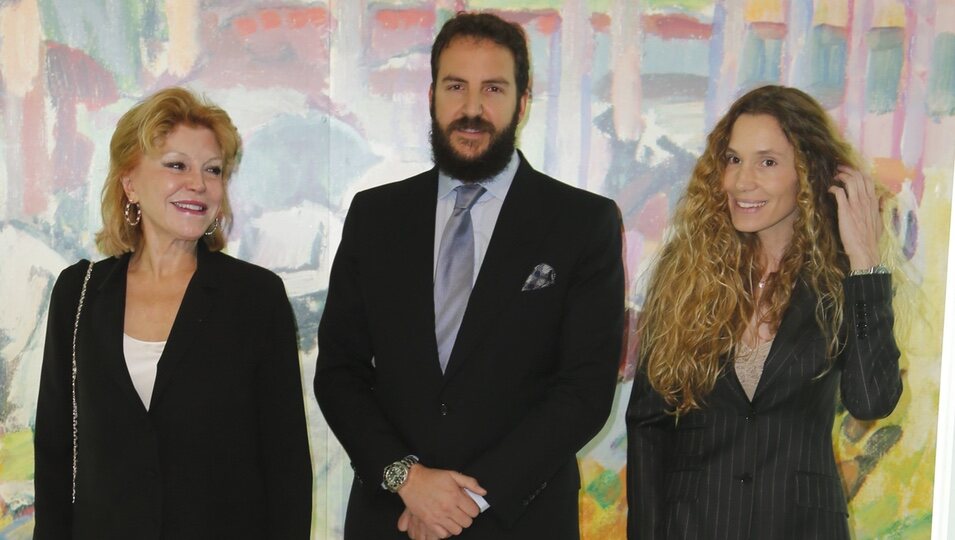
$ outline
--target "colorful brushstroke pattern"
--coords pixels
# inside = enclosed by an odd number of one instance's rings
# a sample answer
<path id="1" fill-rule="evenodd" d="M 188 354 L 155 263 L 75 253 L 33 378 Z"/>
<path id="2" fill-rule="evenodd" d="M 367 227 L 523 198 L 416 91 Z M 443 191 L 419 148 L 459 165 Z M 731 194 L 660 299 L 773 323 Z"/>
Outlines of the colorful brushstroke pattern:
<path id="1" fill-rule="evenodd" d="M 96 257 L 91 234 L 99 227 L 98 195 L 105 175 L 108 138 L 118 117 L 141 97 L 167 84 L 184 84 L 209 96 L 232 114 L 246 141 L 244 161 L 232 184 L 236 218 L 229 251 L 275 270 L 284 278 L 298 320 L 304 380 L 314 376 L 315 333 L 324 302 L 329 270 L 350 198 L 360 190 L 429 168 L 427 87 L 430 81 L 429 46 L 437 27 L 458 9 L 490 9 L 524 26 L 532 43 L 534 97 L 520 142 L 531 163 L 562 180 L 615 198 L 623 212 L 629 280 L 626 346 L 613 414 L 604 430 L 580 453 L 582 537 L 592 540 L 624 539 L 627 522 L 624 416 L 638 343 L 633 330 L 643 297 L 644 273 L 665 237 L 667 222 L 711 126 L 738 94 L 757 84 L 778 83 L 799 86 L 819 98 L 865 157 L 877 179 L 899 197 L 894 219 L 912 288 L 903 345 L 906 393 L 893 416 L 878 422 L 859 422 L 840 412 L 835 428 L 837 454 L 851 505 L 851 523 L 856 539 L 930 537 L 942 304 L 955 140 L 955 0 L 804 0 L 465 0 L 259 3 L 248 0 L 0 0 L 0 322 L 0 538 L 30 538 L 32 530 L 32 428 L 49 293 L 59 270 L 81 257 Z M 315 476 L 313 538 L 340 538 L 351 475 L 348 459 L 329 431 L 313 399 L 307 401 Z"/>

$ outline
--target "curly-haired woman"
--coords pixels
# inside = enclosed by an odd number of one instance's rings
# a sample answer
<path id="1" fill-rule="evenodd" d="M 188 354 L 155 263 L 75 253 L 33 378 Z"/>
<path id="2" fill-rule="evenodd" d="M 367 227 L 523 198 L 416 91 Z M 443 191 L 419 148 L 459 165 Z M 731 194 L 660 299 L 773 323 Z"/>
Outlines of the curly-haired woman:
<path id="1" fill-rule="evenodd" d="M 653 271 L 639 327 L 641 355 L 627 413 L 629 534 L 630 539 L 849 538 L 846 501 L 833 454 L 831 437 L 837 389 L 847 410 L 858 419 L 880 418 L 892 413 L 902 389 L 893 325 L 891 276 L 882 262 L 884 222 L 880 212 L 880 189 L 863 174 L 852 147 L 841 138 L 824 109 L 810 96 L 794 88 L 767 86 L 750 91 L 736 101 L 712 131 L 673 220 L 672 230 Z"/>

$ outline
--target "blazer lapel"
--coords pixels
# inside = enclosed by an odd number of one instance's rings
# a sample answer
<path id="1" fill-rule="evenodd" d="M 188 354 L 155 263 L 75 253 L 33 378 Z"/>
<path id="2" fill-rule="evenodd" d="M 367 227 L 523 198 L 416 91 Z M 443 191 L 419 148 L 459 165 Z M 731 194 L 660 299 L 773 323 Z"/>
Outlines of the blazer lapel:
<path id="1" fill-rule="evenodd" d="M 534 266 L 526 260 L 532 251 L 527 247 L 541 240 L 547 230 L 549 211 L 541 199 L 536 173 L 521 155 L 521 161 L 498 217 L 491 240 L 469 300 L 445 375 L 446 382 L 454 374 L 472 353 L 500 311 L 520 291 L 525 279 Z"/>
<path id="2" fill-rule="evenodd" d="M 408 199 L 401 207 L 407 212 L 401 222 L 409 228 L 400 236 L 408 241 L 407 245 L 395 246 L 401 252 L 395 255 L 404 263 L 393 265 L 394 275 L 390 278 L 392 282 L 401 284 L 401 303 L 409 313 L 404 322 L 409 325 L 406 335 L 426 337 L 420 345 L 424 354 L 413 360 L 427 362 L 425 369 L 434 382 L 442 378 L 435 335 L 434 290 L 434 268 L 435 218 L 437 199 L 438 170 L 436 167 L 424 174 L 408 193 Z"/>
<path id="3" fill-rule="evenodd" d="M 795 286 L 790 305 L 785 313 L 764 365 L 764 369 L 754 393 L 753 402 L 757 400 L 792 357 L 800 349 L 799 342 L 801 337 L 804 333 L 806 325 L 815 323 L 813 315 L 815 298 L 805 283 L 799 280 Z"/>
<path id="4" fill-rule="evenodd" d="M 183 299 L 158 364 L 156 380 L 150 402 L 150 410 L 154 410 L 163 392 L 174 377 L 177 365 L 181 362 L 195 360 L 190 356 L 191 345 L 203 331 L 204 324 L 216 300 L 218 285 L 216 278 L 220 273 L 215 256 L 209 252 L 201 240 L 197 248 L 197 269 L 186 289 Z"/>
<path id="5" fill-rule="evenodd" d="M 106 370 L 126 397 L 138 404 L 142 403 L 134 387 L 126 365 L 123 347 L 123 337 L 125 321 L 125 307 L 128 263 L 131 253 L 117 258 L 117 263 L 112 264 L 105 275 L 97 276 L 98 268 L 94 267 L 91 280 L 102 277 L 95 289 L 95 297 L 87 297 L 90 307 L 90 329 L 96 338 L 89 352 L 92 358 L 101 358 Z"/>

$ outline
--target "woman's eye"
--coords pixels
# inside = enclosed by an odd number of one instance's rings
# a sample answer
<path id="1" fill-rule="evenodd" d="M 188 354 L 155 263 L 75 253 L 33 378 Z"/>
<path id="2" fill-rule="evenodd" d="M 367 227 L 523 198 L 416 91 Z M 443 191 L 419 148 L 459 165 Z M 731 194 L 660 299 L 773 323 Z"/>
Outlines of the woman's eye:
<path id="1" fill-rule="evenodd" d="M 166 162 L 165 167 L 177 170 L 185 170 L 185 164 L 182 162 L 175 161 L 171 162 Z"/>
<path id="2" fill-rule="evenodd" d="M 207 172 L 216 176 L 221 176 L 222 172 L 222 168 L 218 166 L 214 166 L 212 167 L 208 167 L 206 170 Z"/>
<path id="3" fill-rule="evenodd" d="M 740 159 L 735 155 L 729 155 L 725 157 L 728 164 L 738 164 L 740 163 Z"/>
<path id="4" fill-rule="evenodd" d="M 768 167 L 773 167 L 778 163 L 773 159 L 765 159 L 763 162 L 763 166 Z"/>

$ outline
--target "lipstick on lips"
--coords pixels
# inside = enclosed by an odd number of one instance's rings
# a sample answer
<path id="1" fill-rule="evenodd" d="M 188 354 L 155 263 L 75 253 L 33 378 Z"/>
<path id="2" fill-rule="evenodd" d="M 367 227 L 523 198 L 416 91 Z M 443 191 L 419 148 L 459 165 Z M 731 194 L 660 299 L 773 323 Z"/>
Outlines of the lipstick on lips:
<path id="1" fill-rule="evenodd" d="M 171 204 L 175 206 L 180 211 L 186 213 L 198 215 L 204 215 L 209 207 L 206 204 L 198 201 L 188 200 L 182 201 L 173 201 Z"/>

